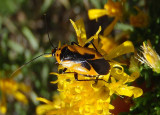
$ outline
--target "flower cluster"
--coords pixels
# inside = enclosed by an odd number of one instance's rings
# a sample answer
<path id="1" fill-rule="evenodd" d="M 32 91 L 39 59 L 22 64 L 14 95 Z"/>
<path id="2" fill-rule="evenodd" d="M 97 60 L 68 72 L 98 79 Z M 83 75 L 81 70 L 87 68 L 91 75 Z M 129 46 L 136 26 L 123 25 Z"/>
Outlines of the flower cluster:
<path id="1" fill-rule="evenodd" d="M 109 16 L 110 17 L 115 17 L 115 18 L 112 22 L 104 31 L 103 35 L 106 36 L 111 32 L 111 29 L 112 31 L 114 27 L 118 20 L 121 19 L 122 15 L 123 15 L 122 10 L 123 12 L 124 0 L 119 1 L 115 2 L 111 1 L 113 0 L 108 0 L 108 2 L 104 5 L 104 9 L 90 9 L 88 12 L 89 19 L 92 20 L 97 19 L 105 15 Z"/>
<path id="2" fill-rule="evenodd" d="M 59 23 L 66 31 L 67 24 L 62 23 L 59 19 L 65 19 L 70 15 L 80 14 L 86 18 L 86 15 L 83 15 L 84 8 L 88 10 L 87 15 L 90 21 L 88 21 L 88 28 L 90 32 L 95 31 L 92 27 L 96 27 L 97 31 L 92 35 L 88 37 L 83 20 L 82 18 L 76 21 L 70 20 L 70 22 L 75 32 L 77 42 L 70 45 L 61 45 L 61 41 L 56 48 L 51 42 L 49 33 L 47 32 L 48 36 L 41 36 L 44 38 L 48 37 L 50 44 L 53 48 L 52 53 L 44 53 L 34 58 L 20 67 L 7 78 L 8 71 L 11 70 L 16 66 L 10 66 L 11 62 L 17 63 L 16 59 L 24 58 L 29 59 L 32 53 L 36 53 L 39 49 L 44 50 L 41 46 L 34 48 L 34 44 L 37 46 L 36 37 L 33 36 L 30 29 L 34 29 L 34 32 L 39 32 L 43 26 L 48 26 L 42 23 L 41 19 L 35 18 L 37 22 L 33 21 L 29 13 L 25 14 L 24 9 L 18 9 L 18 12 L 4 16 L 0 16 L 2 32 L 2 42 L 0 48 L 2 51 L 2 55 L 0 59 L 2 66 L 0 66 L 0 115 L 12 114 L 29 114 L 35 112 L 39 115 L 105 115 L 118 114 L 121 112 L 129 112 L 123 114 L 146 114 L 150 113 L 155 114 L 160 114 L 160 108 L 158 103 L 160 90 L 159 86 L 160 82 L 159 78 L 160 74 L 160 51 L 159 47 L 160 39 L 159 29 L 160 21 L 158 1 L 146 0 L 139 1 L 135 0 L 128 1 L 126 0 L 109 0 L 101 7 L 105 0 L 96 1 L 92 0 L 82 0 L 80 5 L 75 5 L 74 1 L 64 0 L 54 2 L 58 5 L 56 12 L 65 13 L 65 15 L 61 15 L 53 13 L 48 17 L 54 20 L 48 21 L 58 27 Z M 40 97 L 37 98 L 36 94 L 25 83 L 19 82 L 15 78 L 22 68 L 42 56 L 47 57 L 53 57 L 58 65 L 58 74 L 56 71 L 49 73 L 53 76 L 57 76 L 50 83 L 55 86 L 56 84 L 57 91 L 49 92 L 51 86 L 45 82 L 42 83 L 40 79 L 44 81 L 48 80 L 47 74 L 49 70 L 49 66 L 43 66 L 41 73 L 43 78 L 34 77 L 39 69 L 33 74 L 31 74 L 31 78 L 24 79 L 30 84 L 34 86 L 34 88 Z M 41 8 L 38 16 L 45 11 L 51 10 L 50 7 L 53 2 L 50 0 L 50 2 L 44 2 L 37 8 Z M 53 32 L 51 36 L 55 35 L 57 39 L 61 37 L 62 30 L 58 30 Z M 66 39 L 73 38 L 73 32 L 68 30 Z M 18 27 L 22 27 L 21 31 L 17 31 L 16 26 L 18 22 L 22 22 Z M 33 47 L 31 48 L 25 45 L 25 42 L 29 42 Z M 100 9 L 88 9 L 95 6 Z M 40 40 L 39 43 L 48 42 L 45 40 Z M 41 97 L 44 96 L 48 98 L 52 96 L 51 100 Z M 23 21 L 30 25 L 24 25 Z M 25 37 L 28 39 L 24 40 L 20 39 Z M 137 53 L 136 48 L 141 50 Z M 97 24 L 102 24 L 97 28 Z M 20 43 L 15 44 L 16 40 Z M 9 40 L 8 37 L 14 38 Z M 36 110 L 32 109 L 36 106 Z M 24 106 L 26 110 L 22 110 Z M 25 50 L 26 47 L 30 49 Z M 23 79 L 21 75 L 21 80 Z"/>
<path id="3" fill-rule="evenodd" d="M 8 96 L 13 97 L 17 100 L 25 104 L 28 104 L 28 100 L 26 96 L 25 97 L 24 93 L 28 93 L 30 91 L 30 87 L 25 85 L 24 83 L 18 83 L 14 80 L 10 78 L 6 78 L 4 79 L 0 79 L 0 90 L 2 94 L 1 100 L 0 103 L 0 112 L 1 114 L 5 114 L 7 110 L 7 98 Z"/>
<path id="4" fill-rule="evenodd" d="M 105 52 L 106 48 L 107 49 L 104 43 L 99 45 L 98 40 L 98 36 L 101 29 L 101 26 L 99 29 L 96 34 L 87 39 L 84 25 L 83 20 L 79 20 L 75 22 L 74 23 L 71 19 L 71 22 L 76 32 L 79 45 L 82 46 L 89 41 L 93 40 L 93 42 L 97 48 L 99 52 L 103 52 L 104 57 L 106 60 L 110 60 L 109 62 L 111 67 L 109 73 L 106 75 L 100 75 L 99 78 L 104 80 L 99 80 L 96 84 L 94 80 L 90 81 L 76 81 L 73 74 L 71 73 L 62 74 L 54 73 L 50 73 L 58 76 L 57 80 L 50 83 L 58 83 L 58 88 L 59 94 L 54 95 L 53 97 L 53 101 L 50 101 L 40 97 L 40 98 L 37 99 L 46 104 L 43 104 L 38 106 L 36 111 L 38 115 L 44 114 L 48 114 L 48 115 L 52 114 L 65 115 L 63 114 L 70 115 L 85 114 L 102 115 L 111 114 L 109 110 L 114 109 L 114 107 L 111 103 L 111 98 L 113 94 L 114 94 L 132 97 L 136 98 L 142 95 L 143 93 L 142 89 L 133 86 L 129 86 L 125 83 L 132 82 L 139 77 L 139 73 L 138 72 L 134 72 L 130 75 L 129 75 L 124 72 L 124 69 L 119 62 L 112 61 L 112 59 L 124 54 L 132 52 L 134 52 L 134 48 L 132 42 L 128 41 L 127 41 L 116 47 L 111 51 L 109 52 Z M 93 79 L 95 78 L 86 77 L 79 75 L 79 79 Z M 100 39 L 104 40 L 105 38 L 101 37 Z M 63 67 L 59 67 L 60 70 Z"/>
<path id="5" fill-rule="evenodd" d="M 120 18 L 122 15 L 123 8 L 124 0 L 122 0 L 119 2 L 120 1 L 115 2 L 111 0 L 107 0 L 109 1 L 104 5 L 104 9 L 90 9 L 88 12 L 89 19 L 94 20 L 92 19 L 96 19 L 102 16 L 107 15 L 111 17 L 116 17 Z"/>

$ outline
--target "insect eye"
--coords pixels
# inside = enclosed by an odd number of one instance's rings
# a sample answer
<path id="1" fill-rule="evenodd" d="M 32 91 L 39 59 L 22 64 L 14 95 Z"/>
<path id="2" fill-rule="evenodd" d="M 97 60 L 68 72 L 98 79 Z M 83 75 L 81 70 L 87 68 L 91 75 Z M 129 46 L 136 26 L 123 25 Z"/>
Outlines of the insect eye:
<path id="1" fill-rule="evenodd" d="M 54 56 L 57 49 L 52 49 L 52 56 Z"/>

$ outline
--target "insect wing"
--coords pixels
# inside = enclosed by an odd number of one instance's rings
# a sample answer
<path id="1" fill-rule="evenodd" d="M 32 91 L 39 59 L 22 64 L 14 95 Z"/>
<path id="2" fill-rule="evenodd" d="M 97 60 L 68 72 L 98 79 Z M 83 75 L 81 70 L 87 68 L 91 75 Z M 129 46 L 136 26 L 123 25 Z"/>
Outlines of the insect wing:
<path id="1" fill-rule="evenodd" d="M 110 69 L 110 65 L 108 61 L 103 58 L 99 59 L 91 60 L 87 60 L 87 61 L 94 69 L 99 75 L 104 75 L 108 74 L 108 73 Z"/>

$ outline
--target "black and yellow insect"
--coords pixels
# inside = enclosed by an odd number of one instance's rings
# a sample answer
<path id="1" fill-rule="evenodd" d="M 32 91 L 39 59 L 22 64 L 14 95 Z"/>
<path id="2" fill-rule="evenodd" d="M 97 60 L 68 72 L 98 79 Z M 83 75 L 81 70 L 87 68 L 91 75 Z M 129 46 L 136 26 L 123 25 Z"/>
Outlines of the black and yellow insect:
<path id="1" fill-rule="evenodd" d="M 29 63 L 42 56 L 48 54 L 52 54 L 53 57 L 54 55 L 56 59 L 58 64 L 62 66 L 64 69 L 63 68 L 63 73 L 65 73 L 67 69 L 75 74 L 74 75 L 74 76 L 76 80 L 80 81 L 84 81 L 95 80 L 95 79 L 84 80 L 80 80 L 78 79 L 78 75 L 82 75 L 88 77 L 96 77 L 96 80 L 98 80 L 100 75 L 107 75 L 109 72 L 111 67 L 110 66 L 109 61 L 104 59 L 103 57 L 98 51 L 94 45 L 91 41 L 85 44 L 83 47 L 74 42 L 71 43 L 71 45 L 64 45 L 61 47 L 55 48 L 52 43 L 48 33 L 47 26 L 46 16 L 45 14 L 46 33 L 47 31 L 49 41 L 52 47 L 53 47 L 52 52 L 53 53 L 45 53 L 38 56 L 34 58 L 30 61 L 26 63 L 19 68 L 14 72 L 10 75 L 12 76 L 19 70 Z M 94 48 L 95 49 L 87 47 L 91 44 L 92 44 Z M 101 80 L 103 80 L 102 78 Z"/>
<path id="2" fill-rule="evenodd" d="M 75 79 L 79 81 L 84 81 L 95 80 L 95 79 L 81 80 L 78 79 L 78 75 L 80 75 L 88 77 L 96 77 L 96 79 L 97 80 L 102 80 L 104 79 L 99 79 L 99 76 L 102 75 L 107 75 L 109 72 L 111 67 L 110 66 L 109 61 L 104 59 L 103 57 L 98 51 L 94 45 L 91 41 L 85 44 L 83 47 L 74 42 L 71 43 L 71 45 L 63 45 L 62 47 L 56 48 L 55 48 L 51 42 L 48 31 L 47 30 L 47 23 L 46 26 L 46 30 L 48 34 L 49 41 L 52 47 L 53 47 L 52 52 L 53 53 L 45 53 L 38 56 L 34 58 L 30 61 L 26 63 L 19 68 L 14 72 L 13 72 L 11 76 L 13 76 L 15 73 L 26 65 L 38 58 L 44 55 L 52 54 L 53 57 L 54 55 L 56 59 L 58 64 L 62 66 L 64 69 L 63 68 L 63 73 L 65 73 L 67 69 L 68 70 L 75 74 L 74 75 Z M 94 48 L 91 48 L 87 47 L 91 44 L 92 44 Z M 45 18 L 46 20 L 46 17 Z"/>
<path id="3" fill-rule="evenodd" d="M 56 59 L 58 64 L 62 66 L 64 69 L 63 68 L 63 73 L 67 72 L 65 71 L 67 70 L 71 71 L 73 73 L 76 80 L 81 81 L 99 80 L 103 80 L 104 79 L 99 79 L 99 76 L 102 75 L 106 75 L 108 74 L 110 70 L 110 66 L 109 61 L 104 59 L 102 55 L 98 52 L 96 48 L 92 42 L 90 42 L 84 45 L 83 47 L 74 42 L 72 42 L 71 45 L 63 45 L 63 46 L 58 48 L 54 48 L 52 49 L 52 53 L 45 53 L 37 57 L 26 63 L 16 70 L 11 76 L 12 76 L 20 69 L 29 63 L 38 58 L 44 55 L 52 54 Z M 96 79 L 79 80 L 78 77 L 78 75 L 81 75 L 87 77 L 96 77 Z M 87 47 L 91 44 L 92 44 L 94 48 L 95 49 Z M 51 45 L 54 47 L 52 44 Z M 50 38 L 49 39 L 50 41 Z"/>
<path id="4" fill-rule="evenodd" d="M 72 42 L 71 45 L 63 45 L 62 47 L 58 48 L 54 48 L 52 51 L 52 55 L 55 56 L 56 59 L 58 63 L 59 64 L 64 68 L 63 72 L 64 74 L 67 69 L 75 74 L 74 75 L 75 79 L 79 81 L 86 81 L 84 80 L 79 80 L 78 77 L 79 74 L 88 77 L 96 77 L 98 81 L 98 77 L 101 75 L 106 75 L 109 73 L 110 67 L 109 61 L 105 60 L 102 55 L 98 52 L 96 48 L 92 42 L 90 42 L 84 45 L 84 47 L 80 46 L 74 42 Z M 88 47 L 91 43 L 94 47 L 94 49 Z"/>

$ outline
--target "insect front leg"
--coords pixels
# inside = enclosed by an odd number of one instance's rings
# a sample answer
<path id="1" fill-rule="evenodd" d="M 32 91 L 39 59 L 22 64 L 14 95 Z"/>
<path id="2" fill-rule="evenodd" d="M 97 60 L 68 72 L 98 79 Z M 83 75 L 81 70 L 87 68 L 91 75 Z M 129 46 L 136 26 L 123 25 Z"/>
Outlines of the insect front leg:
<path id="1" fill-rule="evenodd" d="M 87 43 L 84 45 L 84 47 L 88 47 L 92 42 L 91 41 Z"/>
<path id="2" fill-rule="evenodd" d="M 98 80 L 102 80 L 106 82 L 105 80 L 101 79 L 99 79 L 99 76 L 89 76 L 87 75 L 88 76 L 84 75 L 81 76 L 90 77 L 96 77 L 96 79 L 78 79 L 78 76 L 79 74 L 75 72 L 64 72 L 68 69 L 66 68 L 64 68 L 63 72 L 64 70 L 63 74 L 72 73 L 74 74 L 74 77 L 76 81 L 95 81 L 95 84 L 99 83 L 98 82 Z"/>
<path id="3" fill-rule="evenodd" d="M 92 41 L 89 42 L 84 45 L 84 47 L 88 47 L 91 43 L 95 49 L 96 49 L 93 43 L 92 42 Z M 81 46 L 75 42 L 71 42 L 71 45 L 74 45 Z"/>
<path id="4" fill-rule="evenodd" d="M 66 73 L 67 68 L 62 68 L 64 69 L 59 69 L 58 73 L 62 74 Z"/>
<path id="5" fill-rule="evenodd" d="M 71 45 L 74 45 L 81 46 L 75 42 L 71 42 Z"/>
<path id="6" fill-rule="evenodd" d="M 65 73 L 67 69 L 68 68 L 64 68 L 62 71 L 62 73 Z"/>

